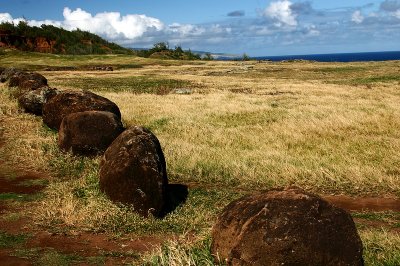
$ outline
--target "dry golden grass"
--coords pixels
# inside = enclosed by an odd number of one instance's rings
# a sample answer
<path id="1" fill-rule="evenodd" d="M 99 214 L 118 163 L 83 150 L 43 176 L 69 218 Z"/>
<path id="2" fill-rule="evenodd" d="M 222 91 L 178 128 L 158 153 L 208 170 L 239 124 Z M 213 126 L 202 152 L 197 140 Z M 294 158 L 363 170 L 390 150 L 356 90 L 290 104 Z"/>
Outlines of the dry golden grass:
<path id="1" fill-rule="evenodd" d="M 1 130 L 8 141 L 1 151 L 1 157 L 24 168 L 49 172 L 54 177 L 36 209 L 32 210 L 37 224 L 46 228 L 62 228 L 76 230 L 102 231 L 119 234 L 125 233 L 150 234 L 184 234 L 191 231 L 195 238 L 186 246 L 171 242 L 147 258 L 148 263 L 162 260 L 165 265 L 187 261 L 199 265 L 199 261 L 208 261 L 207 236 L 217 214 L 227 203 L 243 194 L 278 186 L 296 185 L 317 193 L 364 195 L 400 197 L 400 91 L 399 62 L 357 63 L 303 63 L 205 62 L 195 63 L 170 61 L 162 62 L 122 56 L 88 57 L 63 57 L 34 55 L 34 60 L 28 55 L 9 55 L 1 64 L 43 69 L 48 65 L 77 66 L 95 64 L 108 64 L 119 65 L 140 64 L 141 68 L 124 68 L 113 72 L 73 71 L 42 72 L 49 80 L 49 85 L 64 89 L 79 89 L 89 79 L 95 91 L 115 102 L 120 107 L 125 125 L 143 125 L 150 128 L 159 138 L 166 157 L 169 179 L 173 182 L 192 185 L 187 202 L 162 220 L 140 218 L 126 209 L 107 200 L 98 190 L 98 158 L 90 159 L 75 157 L 58 152 L 56 142 L 57 134 L 43 127 L 40 118 L 20 113 L 15 100 L 10 99 L 5 86 L 0 84 L 0 98 Z M 370 265 L 395 265 L 399 260 L 399 253 L 394 246 L 398 244 L 399 233 L 366 228 L 359 231 L 367 248 L 366 259 Z M 165 95 L 142 93 L 137 87 L 150 85 L 172 92 Z M 181 86 L 192 93 L 182 95 L 173 92 Z M 376 242 L 380 251 L 375 250 L 372 242 Z M 111 86 L 116 78 L 115 89 Z"/>
<path id="2" fill-rule="evenodd" d="M 111 99 L 120 107 L 125 121 L 129 125 L 138 124 L 147 126 L 154 130 L 161 141 L 167 160 L 171 177 L 176 181 L 195 182 L 256 188 L 295 184 L 317 192 L 333 192 L 357 194 L 373 194 L 388 193 L 399 195 L 400 182 L 398 174 L 400 157 L 397 151 L 400 147 L 399 130 L 400 126 L 398 98 L 395 94 L 398 86 L 368 90 L 356 87 L 323 84 L 319 82 L 286 85 L 288 83 L 277 80 L 272 80 L 265 85 L 255 84 L 256 90 L 268 91 L 270 86 L 274 87 L 273 95 L 245 94 L 210 89 L 207 94 L 175 95 L 160 96 L 147 94 L 137 95 L 126 93 L 101 93 Z M 240 81 L 236 79 L 235 87 L 244 87 Z M 220 85 L 229 83 L 223 78 Z M 283 92 L 276 95 L 274 91 Z"/>

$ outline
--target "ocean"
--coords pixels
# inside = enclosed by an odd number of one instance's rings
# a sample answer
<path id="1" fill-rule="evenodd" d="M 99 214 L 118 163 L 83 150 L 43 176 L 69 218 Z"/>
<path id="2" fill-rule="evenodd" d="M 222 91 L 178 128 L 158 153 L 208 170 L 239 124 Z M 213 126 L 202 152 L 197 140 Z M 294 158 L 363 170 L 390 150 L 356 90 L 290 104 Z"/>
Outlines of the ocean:
<path id="1" fill-rule="evenodd" d="M 396 60 L 400 60 L 400 51 L 391 51 L 387 52 L 374 52 L 352 53 L 347 53 L 325 54 L 299 55 L 275 56 L 252 57 L 252 59 L 261 60 L 281 61 L 286 60 L 311 60 L 321 62 L 345 62 L 368 61 L 379 61 Z"/>

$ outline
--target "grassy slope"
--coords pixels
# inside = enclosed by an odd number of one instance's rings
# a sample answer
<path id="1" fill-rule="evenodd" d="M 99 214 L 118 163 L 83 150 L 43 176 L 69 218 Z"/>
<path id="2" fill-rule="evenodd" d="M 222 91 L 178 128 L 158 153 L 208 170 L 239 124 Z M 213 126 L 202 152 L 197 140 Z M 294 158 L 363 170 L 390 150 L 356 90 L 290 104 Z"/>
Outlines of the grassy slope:
<path id="1" fill-rule="evenodd" d="M 209 259 L 207 251 L 209 229 L 218 211 L 230 201 L 254 190 L 294 184 L 313 192 L 356 195 L 400 196 L 400 101 L 399 62 L 357 63 L 272 63 L 204 62 L 193 64 L 189 62 L 161 61 L 125 56 L 62 56 L 12 53 L 0 57 L 0 65 L 43 69 L 49 66 L 76 66 L 102 64 L 120 66 L 121 70 L 108 73 L 83 71 L 61 72 L 43 72 L 51 85 L 60 88 L 76 88 L 91 89 L 112 100 L 120 107 L 124 121 L 128 125 L 138 124 L 150 127 L 159 138 L 167 160 L 169 177 L 172 182 L 190 184 L 191 188 L 187 203 L 163 220 L 144 220 L 114 205 L 99 193 L 97 180 L 98 158 L 90 159 L 74 158 L 59 152 L 56 145 L 56 135 L 42 126 L 40 119 L 18 113 L 15 102 L 8 99 L 7 91 L 1 89 L 0 112 L 3 117 L 5 135 L 13 140 L 6 145 L 3 156 L 14 162 L 21 162 L 28 167 L 47 170 L 55 177 L 39 207 L 33 211 L 36 222 L 48 228 L 60 226 L 73 230 L 106 231 L 117 235 L 132 232 L 140 234 L 178 234 L 181 238 L 179 244 L 171 243 L 159 251 L 159 259 L 168 260 L 190 259 L 203 262 Z M 400 253 L 396 247 L 400 245 L 398 212 L 380 215 L 358 213 L 384 222 L 388 214 L 391 218 L 390 226 L 381 229 L 358 224 L 365 246 L 367 265 L 395 265 L 400 262 Z M 170 94 L 160 95 L 179 88 L 191 88 L 194 93 L 187 95 Z M 183 256 L 185 244 L 192 248 L 191 258 Z M 151 261 L 154 257 L 144 258 Z"/>

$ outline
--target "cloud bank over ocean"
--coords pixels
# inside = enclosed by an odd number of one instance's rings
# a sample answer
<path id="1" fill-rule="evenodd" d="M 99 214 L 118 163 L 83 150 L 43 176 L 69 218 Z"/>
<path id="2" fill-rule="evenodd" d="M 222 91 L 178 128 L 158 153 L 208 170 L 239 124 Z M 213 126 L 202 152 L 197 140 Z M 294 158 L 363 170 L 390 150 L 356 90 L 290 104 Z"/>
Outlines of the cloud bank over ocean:
<path id="1" fill-rule="evenodd" d="M 257 51 L 265 50 L 265 46 L 271 46 L 270 53 L 277 53 L 285 47 L 302 47 L 303 50 L 312 43 L 323 47 L 328 52 L 336 46 L 347 45 L 359 50 L 363 41 L 372 39 L 384 43 L 385 39 L 391 38 L 391 46 L 395 46 L 393 40 L 400 40 L 400 0 L 385 0 L 378 5 L 370 4 L 365 6 L 318 10 L 309 1 L 297 2 L 286 0 L 271 1 L 265 8 L 257 11 L 257 16 L 246 16 L 245 12 L 240 10 L 232 11 L 218 21 L 200 24 L 176 23 L 166 24 L 158 18 L 148 16 L 144 14 L 129 14 L 123 15 L 119 12 L 105 12 L 92 14 L 80 8 L 72 10 L 66 6 L 63 11 L 63 20 L 27 20 L 28 24 L 35 26 L 46 24 L 64 28 L 68 30 L 80 29 L 97 34 L 109 40 L 126 46 L 137 47 L 149 47 L 156 42 L 167 41 L 172 45 L 181 45 L 195 49 L 205 49 L 217 52 L 224 52 L 229 49 L 233 52 L 250 50 Z M 14 18 L 8 13 L 0 13 L 0 22 L 12 22 L 16 24 L 24 18 Z M 387 49 L 391 48 L 389 43 Z"/>

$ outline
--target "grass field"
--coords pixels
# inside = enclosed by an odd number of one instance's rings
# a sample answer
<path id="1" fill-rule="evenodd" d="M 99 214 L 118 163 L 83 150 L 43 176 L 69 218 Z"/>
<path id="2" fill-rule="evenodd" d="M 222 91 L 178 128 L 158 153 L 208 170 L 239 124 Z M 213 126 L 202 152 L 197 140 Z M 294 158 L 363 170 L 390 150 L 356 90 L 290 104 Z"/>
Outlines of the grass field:
<path id="1" fill-rule="evenodd" d="M 0 156 L 12 165 L 22 165 L 25 169 L 49 173 L 52 177 L 44 193 L 29 211 L 36 225 L 44 230 L 104 232 L 115 237 L 121 237 L 128 234 L 164 237 L 170 240 L 152 253 L 133 258 L 133 263 L 176 265 L 202 265 L 213 264 L 209 253 L 210 229 L 220 210 L 232 200 L 255 191 L 290 185 L 295 185 L 318 194 L 400 198 L 400 62 L 334 63 L 295 62 L 291 63 L 241 62 L 215 62 L 163 61 L 124 56 L 62 56 L 8 52 L 0 56 L 0 66 L 13 66 L 40 71 L 49 81 L 50 86 L 62 89 L 88 89 L 112 100 L 120 107 L 124 125 L 143 125 L 151 129 L 159 139 L 165 154 L 170 182 L 189 185 L 189 195 L 186 203 L 162 219 L 144 219 L 109 201 L 98 189 L 98 170 L 99 158 L 92 159 L 75 157 L 59 152 L 56 142 L 57 134 L 43 126 L 40 118 L 24 114 L 18 108 L 16 101 L 11 99 L 5 85 L 0 85 L 0 100 L 1 130 L 7 140 L 1 151 Z M 353 212 L 364 246 L 366 265 L 400 265 L 400 213 L 389 212 Z M 89 71 L 78 68 L 92 65 L 112 65 L 116 69 L 112 72 Z M 59 66 L 76 67 L 76 71 L 45 71 L 46 68 Z M 12 241 L 0 234 L 0 240 Z"/>

